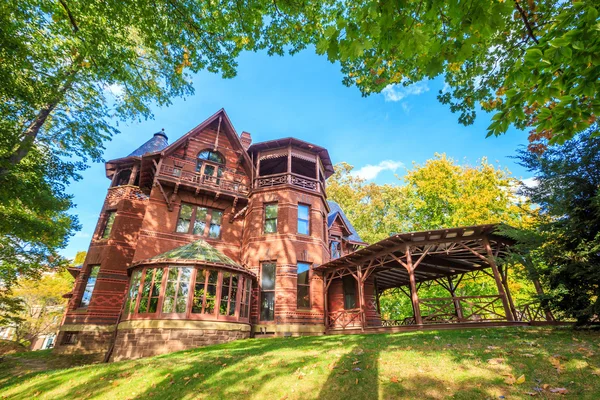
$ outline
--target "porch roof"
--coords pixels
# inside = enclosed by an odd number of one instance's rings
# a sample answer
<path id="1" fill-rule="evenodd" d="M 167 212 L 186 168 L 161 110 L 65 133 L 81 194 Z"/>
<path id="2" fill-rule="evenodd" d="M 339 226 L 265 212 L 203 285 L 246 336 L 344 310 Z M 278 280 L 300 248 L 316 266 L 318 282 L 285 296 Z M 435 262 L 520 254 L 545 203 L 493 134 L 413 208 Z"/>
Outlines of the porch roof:
<path id="1" fill-rule="evenodd" d="M 422 282 L 484 269 L 489 267 L 486 240 L 494 257 L 501 258 L 506 255 L 507 248 L 513 241 L 495 233 L 499 224 L 482 225 L 396 234 L 359 250 L 319 266 L 315 269 L 327 272 L 343 274 L 343 270 L 351 271 L 360 266 L 368 275 L 374 272 L 379 290 L 409 285 L 409 275 L 405 265 L 410 254 L 412 264 L 417 266 L 414 271 L 416 282 Z"/>

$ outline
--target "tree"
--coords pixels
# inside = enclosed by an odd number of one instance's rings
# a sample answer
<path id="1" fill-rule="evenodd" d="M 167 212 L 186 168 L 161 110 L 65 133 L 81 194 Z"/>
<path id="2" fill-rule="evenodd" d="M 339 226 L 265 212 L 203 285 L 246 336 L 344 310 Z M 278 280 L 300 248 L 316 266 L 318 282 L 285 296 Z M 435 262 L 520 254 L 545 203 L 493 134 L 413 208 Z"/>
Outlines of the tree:
<path id="1" fill-rule="evenodd" d="M 591 136 L 595 127 L 560 146 L 550 146 L 543 155 L 535 155 L 523 150 L 518 151 L 518 162 L 536 175 L 536 184 L 524 187 L 521 191 L 540 207 L 541 214 L 536 225 L 526 230 L 506 231 L 522 242 L 517 254 L 528 265 L 529 274 L 540 278 L 550 290 L 543 298 L 544 302 L 567 317 L 576 318 L 580 324 L 600 316 L 600 138 Z"/>
<path id="2" fill-rule="evenodd" d="M 492 223 L 503 223 L 517 227 L 527 227 L 533 223 L 537 212 L 526 198 L 518 195 L 516 189 L 519 183 L 508 170 L 498 168 L 483 159 L 474 165 L 460 165 L 444 154 L 437 154 L 423 165 L 416 164 L 401 178 L 403 185 L 379 185 L 368 182 L 352 174 L 353 167 L 345 163 L 336 165 L 334 174 L 328 181 L 328 197 L 340 204 L 362 238 L 368 242 L 378 241 L 393 233 L 417 231 Z M 382 313 L 385 318 L 405 317 L 411 313 L 411 300 L 400 291 L 389 290 L 380 299 Z M 463 279 L 457 290 L 458 296 L 498 294 L 495 281 L 486 275 L 475 279 Z M 535 295 L 534 287 L 522 271 L 522 265 L 513 265 L 514 274 L 509 286 L 516 300 L 528 300 Z M 444 289 L 436 285 L 420 287 L 420 297 L 444 297 L 448 295 Z"/>
<path id="3" fill-rule="evenodd" d="M 333 21 L 328 17 L 319 25 L 320 35 L 317 44 L 317 52 L 341 63 L 345 85 L 355 85 L 366 95 L 381 91 L 390 85 L 408 85 L 443 74 L 448 90 L 441 90 L 438 99 L 460 115 L 458 121 L 466 125 L 473 123 L 478 107 L 494 113 L 487 136 L 505 133 L 511 123 L 519 129 L 530 129 L 531 151 L 542 151 L 547 143 L 562 143 L 592 125 L 600 112 L 598 82 L 600 78 L 600 30 L 598 26 L 598 4 L 591 1 L 532 0 L 524 1 L 483 0 L 463 2 L 440 0 L 409 0 L 400 2 L 351 1 L 336 1 L 326 10 L 337 16 Z M 597 126 L 593 125 L 593 133 L 598 134 Z"/>
<path id="4" fill-rule="evenodd" d="M 324 5 L 317 2 L 299 8 L 264 1 L 237 2 L 210 3 L 191 0 L 126 1 L 110 0 L 92 4 L 88 1 L 72 0 L 45 1 L 39 0 L 11 0 L 0 3 L 0 176 L 0 279 L 7 288 L 21 275 L 33 274 L 45 265 L 64 262 L 56 253 L 78 226 L 77 219 L 67 212 L 73 206 L 72 197 L 64 192 L 69 181 L 80 179 L 78 172 L 85 168 L 87 160 L 101 161 L 103 142 L 118 132 L 117 122 L 151 117 L 150 105 L 169 105 L 173 97 L 193 94 L 192 74 L 205 69 L 228 78 L 236 74 L 235 58 L 244 50 L 266 49 L 271 54 L 282 54 L 285 49 L 293 53 L 305 47 L 311 40 L 311 35 L 302 28 L 306 13 L 322 15 Z"/>

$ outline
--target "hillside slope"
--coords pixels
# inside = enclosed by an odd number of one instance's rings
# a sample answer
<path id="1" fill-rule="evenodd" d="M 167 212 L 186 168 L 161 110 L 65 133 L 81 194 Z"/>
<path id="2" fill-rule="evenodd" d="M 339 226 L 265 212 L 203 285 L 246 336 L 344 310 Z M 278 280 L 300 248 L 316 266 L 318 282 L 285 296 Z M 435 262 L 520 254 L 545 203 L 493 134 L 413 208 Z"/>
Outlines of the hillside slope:
<path id="1" fill-rule="evenodd" d="M 294 338 L 252 339 L 149 358 L 110 364 L 99 364 L 41 371 L 34 367 L 28 369 L 28 360 L 37 359 L 38 365 L 44 357 L 49 367 L 56 356 L 44 351 L 35 356 L 31 353 L 21 356 L 7 356 L 0 366 L 0 398 L 21 399 L 193 399 L 340 399 L 407 398 L 436 399 L 451 396 L 455 399 L 494 398 L 529 398 L 533 393 L 538 398 L 554 398 L 561 396 L 550 390 L 565 388 L 567 398 L 596 399 L 600 396 L 600 337 L 598 333 L 576 332 L 569 329 L 531 328 L 503 328 L 497 329 L 474 329 L 461 331 L 417 332 L 390 335 L 336 336 Z"/>

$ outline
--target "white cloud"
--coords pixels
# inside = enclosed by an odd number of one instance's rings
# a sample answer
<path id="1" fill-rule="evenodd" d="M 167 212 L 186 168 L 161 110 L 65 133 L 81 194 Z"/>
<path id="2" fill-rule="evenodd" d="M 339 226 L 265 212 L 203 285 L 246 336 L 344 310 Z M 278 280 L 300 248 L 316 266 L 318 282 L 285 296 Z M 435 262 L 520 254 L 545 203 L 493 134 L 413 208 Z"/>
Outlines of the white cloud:
<path id="1" fill-rule="evenodd" d="M 353 175 L 361 178 L 366 180 L 370 180 L 374 179 L 383 171 L 387 170 L 395 172 L 399 168 L 403 167 L 404 165 L 401 161 L 385 160 L 376 165 L 372 165 L 368 164 L 353 172 Z"/>
<path id="2" fill-rule="evenodd" d="M 409 96 L 414 95 L 419 95 L 428 91 L 429 91 L 429 87 L 425 81 L 421 81 L 408 86 L 398 85 L 387 85 L 382 91 L 383 96 L 384 94 L 385 101 L 393 102 L 397 102 Z"/>
<path id="3" fill-rule="evenodd" d="M 106 85 L 104 88 L 105 91 L 111 94 L 116 97 L 123 95 L 124 91 L 124 87 L 122 85 L 118 84 L 109 84 L 111 85 Z"/>
<path id="4" fill-rule="evenodd" d="M 529 178 L 523 179 L 521 182 L 523 185 L 529 188 L 533 188 L 537 186 L 539 184 L 536 177 L 531 177 Z"/>

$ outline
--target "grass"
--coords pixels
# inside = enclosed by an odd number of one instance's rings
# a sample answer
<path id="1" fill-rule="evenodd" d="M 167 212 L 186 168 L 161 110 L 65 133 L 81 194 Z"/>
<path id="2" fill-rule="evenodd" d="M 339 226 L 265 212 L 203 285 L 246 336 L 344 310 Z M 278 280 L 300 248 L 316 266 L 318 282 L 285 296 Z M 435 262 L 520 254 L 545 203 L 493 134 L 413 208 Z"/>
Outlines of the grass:
<path id="1" fill-rule="evenodd" d="M 0 366 L 0 398 L 21 399 L 220 399 L 353 399 L 442 398 L 467 399 L 530 398 L 557 398 L 598 399 L 600 395 L 600 333 L 574 331 L 568 328 L 498 328 L 445 331 L 433 331 L 383 335 L 360 335 L 290 338 L 250 339 L 155 357 L 123 362 L 78 366 L 62 369 L 70 363 L 79 364 L 87 361 L 82 358 L 55 355 L 46 351 L 7 356 Z M 567 389 L 566 395 L 550 392 L 557 388 Z M 36 360 L 36 369 L 27 369 L 32 360 Z M 40 370 L 40 364 L 45 364 L 48 370 Z M 524 383 L 513 382 L 523 377 Z"/>

